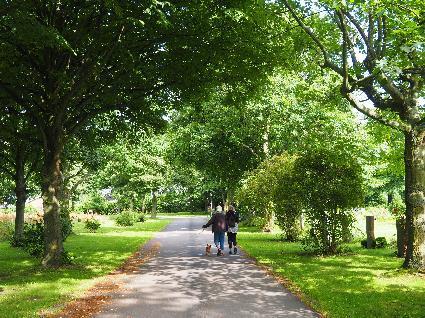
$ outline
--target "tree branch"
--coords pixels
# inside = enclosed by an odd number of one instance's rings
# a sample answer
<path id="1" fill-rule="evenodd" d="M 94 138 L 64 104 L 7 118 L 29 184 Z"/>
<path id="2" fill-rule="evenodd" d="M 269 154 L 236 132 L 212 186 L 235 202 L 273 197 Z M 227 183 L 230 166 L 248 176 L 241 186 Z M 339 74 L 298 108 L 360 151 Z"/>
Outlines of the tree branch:
<path id="1" fill-rule="evenodd" d="M 363 29 L 358 21 L 347 11 L 343 10 L 342 12 L 346 15 L 349 20 L 354 26 L 360 35 L 367 48 L 369 49 L 368 44 L 368 39 Z"/>
<path id="2" fill-rule="evenodd" d="M 317 45 L 319 48 L 323 56 L 324 62 L 324 67 L 327 67 L 333 70 L 342 76 L 343 76 L 343 70 L 339 67 L 330 61 L 329 56 L 329 54 L 323 44 L 310 28 L 300 19 L 295 11 L 290 4 L 288 0 L 283 0 L 283 2 L 286 7 L 297 22 L 300 27 L 304 30 Z"/>
<path id="3" fill-rule="evenodd" d="M 342 89 L 341 91 L 343 95 L 349 101 L 352 106 L 366 116 L 375 120 L 385 125 L 398 130 L 405 132 L 409 132 L 412 128 L 410 125 L 396 121 L 387 119 L 385 118 L 374 110 L 365 106 L 359 101 L 357 101 L 353 95 L 349 92 L 347 92 Z"/>
<path id="4" fill-rule="evenodd" d="M 341 10 L 337 10 L 336 12 L 339 19 L 340 26 L 342 33 L 342 45 L 343 51 L 342 49 L 343 70 L 343 83 L 344 91 L 348 91 L 350 90 L 349 83 L 348 62 L 347 60 L 348 56 L 348 47 L 347 49 L 349 39 L 348 36 L 346 23 L 345 18 Z"/>

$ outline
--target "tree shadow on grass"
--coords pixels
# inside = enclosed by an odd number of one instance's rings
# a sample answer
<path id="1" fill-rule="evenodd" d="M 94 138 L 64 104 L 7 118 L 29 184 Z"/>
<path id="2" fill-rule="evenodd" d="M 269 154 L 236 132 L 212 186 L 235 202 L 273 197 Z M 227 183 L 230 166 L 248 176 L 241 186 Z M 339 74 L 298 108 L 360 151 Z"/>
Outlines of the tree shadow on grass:
<path id="1" fill-rule="evenodd" d="M 390 250 L 365 250 L 355 249 L 354 254 L 336 256 L 318 257 L 303 255 L 300 251 L 300 245 L 296 243 L 278 243 L 263 236 L 249 235 L 243 239 L 243 243 L 247 250 L 262 263 L 269 265 L 280 275 L 295 283 L 320 311 L 329 313 L 333 317 L 425 317 L 425 280 L 400 269 L 401 260 L 394 257 Z M 262 248 L 257 248 L 257 243 Z"/>
<path id="2" fill-rule="evenodd" d="M 17 250 L 5 245 L 0 247 L 4 253 L 0 253 L 0 286 L 4 289 L 0 296 L 0 317 L 26 317 L 30 311 L 34 315 L 38 310 L 54 305 L 66 295 L 71 293 L 82 284 L 89 286 L 92 279 L 109 273 L 118 267 L 141 245 L 150 239 L 150 235 L 139 232 L 137 236 L 126 233 L 110 235 L 106 234 L 94 235 L 86 233 L 70 236 L 65 244 L 65 249 L 75 257 L 73 265 L 57 269 L 43 269 L 39 261 L 31 257 L 21 250 Z"/>

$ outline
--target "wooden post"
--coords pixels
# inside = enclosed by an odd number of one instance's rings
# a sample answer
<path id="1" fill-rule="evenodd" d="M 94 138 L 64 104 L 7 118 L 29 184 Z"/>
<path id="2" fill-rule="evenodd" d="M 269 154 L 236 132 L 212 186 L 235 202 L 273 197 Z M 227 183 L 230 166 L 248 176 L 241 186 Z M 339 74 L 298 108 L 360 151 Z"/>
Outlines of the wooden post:
<path id="1" fill-rule="evenodd" d="M 374 247 L 375 236 L 374 233 L 374 216 L 366 216 L 366 225 L 367 243 L 367 248 L 369 249 Z"/>

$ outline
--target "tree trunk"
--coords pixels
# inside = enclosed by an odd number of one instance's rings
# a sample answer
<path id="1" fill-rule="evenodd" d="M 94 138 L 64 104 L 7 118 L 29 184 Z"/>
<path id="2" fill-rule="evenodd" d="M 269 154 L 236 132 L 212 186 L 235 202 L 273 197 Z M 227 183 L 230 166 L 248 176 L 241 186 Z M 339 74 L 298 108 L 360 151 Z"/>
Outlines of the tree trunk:
<path id="1" fill-rule="evenodd" d="M 405 134 L 405 191 L 406 213 L 407 249 L 403 266 L 407 268 L 412 268 L 425 269 L 425 131 L 419 132 L 413 130 Z"/>
<path id="2" fill-rule="evenodd" d="M 299 216 L 299 221 L 300 231 L 303 231 L 304 229 L 304 216 L 302 212 L 301 212 Z"/>
<path id="3" fill-rule="evenodd" d="M 24 220 L 25 206 L 27 197 L 25 176 L 23 150 L 19 147 L 18 147 L 15 160 L 16 167 L 15 174 L 15 183 L 16 205 L 15 230 L 14 237 L 14 243 L 18 246 L 23 237 Z"/>
<path id="4" fill-rule="evenodd" d="M 374 216 L 366 216 L 366 225 L 367 243 L 367 249 L 374 248 L 375 235 L 374 232 Z"/>
<path id="5" fill-rule="evenodd" d="M 145 200 L 145 198 L 143 198 L 142 201 L 142 209 L 141 207 L 142 211 L 142 214 L 144 214 L 146 209 Z"/>
<path id="6" fill-rule="evenodd" d="M 266 219 L 266 223 L 264 225 L 263 231 L 266 232 L 270 232 L 273 230 L 274 224 L 274 219 L 275 217 L 273 209 L 268 209 L 267 211 L 266 209 L 265 215 Z"/>
<path id="7" fill-rule="evenodd" d="M 42 195 L 43 199 L 44 219 L 44 236 L 45 241 L 44 252 L 44 256 L 42 262 L 45 267 L 54 267 L 62 264 L 63 248 L 63 244 L 60 215 L 60 203 L 58 198 L 61 184 L 61 162 L 60 158 L 63 146 L 61 136 L 55 129 L 46 134 L 44 150 L 43 177 Z"/>
<path id="8" fill-rule="evenodd" d="M 266 158 L 269 158 L 270 154 L 269 143 L 270 123 L 270 119 L 271 118 L 267 117 L 267 121 L 265 129 L 263 136 L 263 151 Z"/>
<path id="9" fill-rule="evenodd" d="M 154 219 L 156 218 L 157 210 L 157 198 L 156 193 L 157 192 L 153 191 L 152 196 L 152 203 L 151 218 Z"/>
<path id="10" fill-rule="evenodd" d="M 226 207 L 225 211 L 227 211 L 230 205 L 233 205 L 234 201 L 234 195 L 235 191 L 234 189 L 229 187 L 227 193 L 226 203 Z"/>
<path id="11" fill-rule="evenodd" d="M 407 240 L 406 239 L 405 220 L 404 218 L 399 218 L 396 220 L 397 240 L 397 257 L 401 257 L 399 258 L 405 257 L 406 251 Z"/>

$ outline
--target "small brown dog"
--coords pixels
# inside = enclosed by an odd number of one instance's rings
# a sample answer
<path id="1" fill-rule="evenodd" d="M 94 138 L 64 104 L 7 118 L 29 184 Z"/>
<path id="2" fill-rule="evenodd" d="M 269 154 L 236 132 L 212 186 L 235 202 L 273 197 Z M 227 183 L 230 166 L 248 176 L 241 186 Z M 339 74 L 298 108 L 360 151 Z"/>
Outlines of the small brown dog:
<path id="1" fill-rule="evenodd" d="M 207 244 L 205 250 L 205 254 L 206 256 L 210 256 L 211 254 L 211 249 L 212 245 L 211 244 Z"/>

